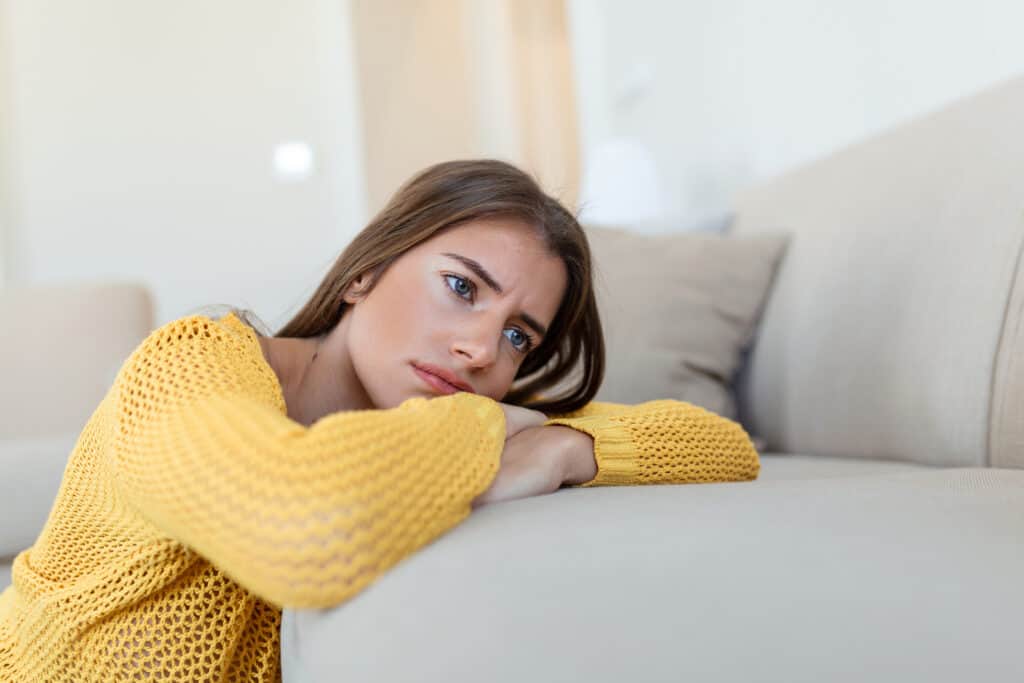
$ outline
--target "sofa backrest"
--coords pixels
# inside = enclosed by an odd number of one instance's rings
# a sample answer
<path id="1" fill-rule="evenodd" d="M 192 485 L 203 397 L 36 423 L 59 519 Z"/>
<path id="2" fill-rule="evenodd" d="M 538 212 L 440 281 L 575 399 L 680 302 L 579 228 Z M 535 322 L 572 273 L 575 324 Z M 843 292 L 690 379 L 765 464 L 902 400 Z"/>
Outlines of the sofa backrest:
<path id="1" fill-rule="evenodd" d="M 1024 163 L 1024 78 L 1019 78 L 752 189 L 739 202 L 732 234 L 784 230 L 792 237 L 764 313 L 757 338 L 739 380 L 739 411 L 749 430 L 767 439 L 770 451 L 898 459 L 942 466 L 1024 467 Z"/>
<path id="2" fill-rule="evenodd" d="M 147 290 L 140 285 L 112 283 L 84 283 L 0 289 L 0 317 L 3 327 L 0 345 L 0 440 L 63 436 L 80 432 L 112 383 L 121 364 L 153 328 L 153 306 Z"/>

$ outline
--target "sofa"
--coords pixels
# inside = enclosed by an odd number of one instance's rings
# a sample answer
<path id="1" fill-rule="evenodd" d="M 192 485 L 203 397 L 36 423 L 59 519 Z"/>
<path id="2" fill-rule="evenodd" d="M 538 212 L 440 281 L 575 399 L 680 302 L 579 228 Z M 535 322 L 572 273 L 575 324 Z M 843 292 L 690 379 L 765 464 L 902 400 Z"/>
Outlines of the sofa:
<path id="1" fill-rule="evenodd" d="M 284 681 L 762 681 L 1023 681 L 1024 549 L 1024 141 L 1024 79 L 1017 79 L 753 188 L 740 197 L 728 235 L 742 238 L 783 231 L 789 239 L 741 366 L 730 380 L 738 418 L 763 445 L 759 477 L 751 482 L 561 489 L 553 494 L 483 506 L 453 530 L 408 557 L 344 604 L 325 610 L 285 610 L 281 631 Z M 0 417 L 0 508 L 7 559 L 35 537 L 56 491 L 66 453 L 121 362 L 152 326 L 152 307 L 141 285 L 103 284 L 10 290 L 0 293 L 0 312 L 8 324 L 0 348 L 4 388 Z"/>

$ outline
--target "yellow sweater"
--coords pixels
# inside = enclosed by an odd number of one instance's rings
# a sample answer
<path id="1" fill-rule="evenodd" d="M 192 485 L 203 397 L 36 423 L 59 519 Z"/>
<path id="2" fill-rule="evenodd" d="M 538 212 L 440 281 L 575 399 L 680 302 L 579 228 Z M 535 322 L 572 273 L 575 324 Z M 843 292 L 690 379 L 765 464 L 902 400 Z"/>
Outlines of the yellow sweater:
<path id="1" fill-rule="evenodd" d="M 233 315 L 217 320 L 197 315 L 171 322 L 152 333 L 124 363 L 112 387 L 85 426 L 71 454 L 55 504 L 35 545 L 15 558 L 11 586 L 0 595 L 0 678 L 4 681 L 225 680 L 278 681 L 280 607 L 330 607 L 352 597 L 392 566 L 467 518 L 472 500 L 488 488 L 497 472 L 505 435 L 503 414 L 497 402 L 468 392 L 437 398 L 412 398 L 393 409 L 332 413 L 307 428 L 287 418 L 281 388 L 253 332 Z M 654 401 L 633 407 L 595 403 L 549 423 L 570 425 L 594 436 L 598 475 L 588 485 L 741 481 L 758 477 L 759 457 L 740 425 L 687 403 Z"/>

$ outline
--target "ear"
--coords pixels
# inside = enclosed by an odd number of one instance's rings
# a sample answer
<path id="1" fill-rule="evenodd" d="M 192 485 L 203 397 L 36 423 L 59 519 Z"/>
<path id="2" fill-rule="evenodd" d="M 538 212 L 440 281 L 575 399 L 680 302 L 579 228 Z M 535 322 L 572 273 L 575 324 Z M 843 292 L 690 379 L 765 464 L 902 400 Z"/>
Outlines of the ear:
<path id="1" fill-rule="evenodd" d="M 361 274 L 352 282 L 343 294 L 343 300 L 347 303 L 353 304 L 362 299 L 369 284 L 369 277 L 365 274 Z"/>

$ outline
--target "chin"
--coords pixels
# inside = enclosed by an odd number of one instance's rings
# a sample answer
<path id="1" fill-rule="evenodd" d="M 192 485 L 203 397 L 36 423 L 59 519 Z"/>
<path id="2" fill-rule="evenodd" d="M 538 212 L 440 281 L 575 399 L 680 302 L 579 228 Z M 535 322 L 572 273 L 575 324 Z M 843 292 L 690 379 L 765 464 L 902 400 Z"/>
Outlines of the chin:
<path id="1" fill-rule="evenodd" d="M 396 378 L 390 378 L 378 368 L 376 372 L 360 372 L 360 368 L 356 366 L 356 375 L 361 385 L 363 396 L 368 405 L 363 409 L 372 410 L 384 410 L 397 407 L 407 399 L 416 395 L 407 388 L 402 390 Z M 367 381 L 363 381 L 362 377 L 368 377 Z"/>

